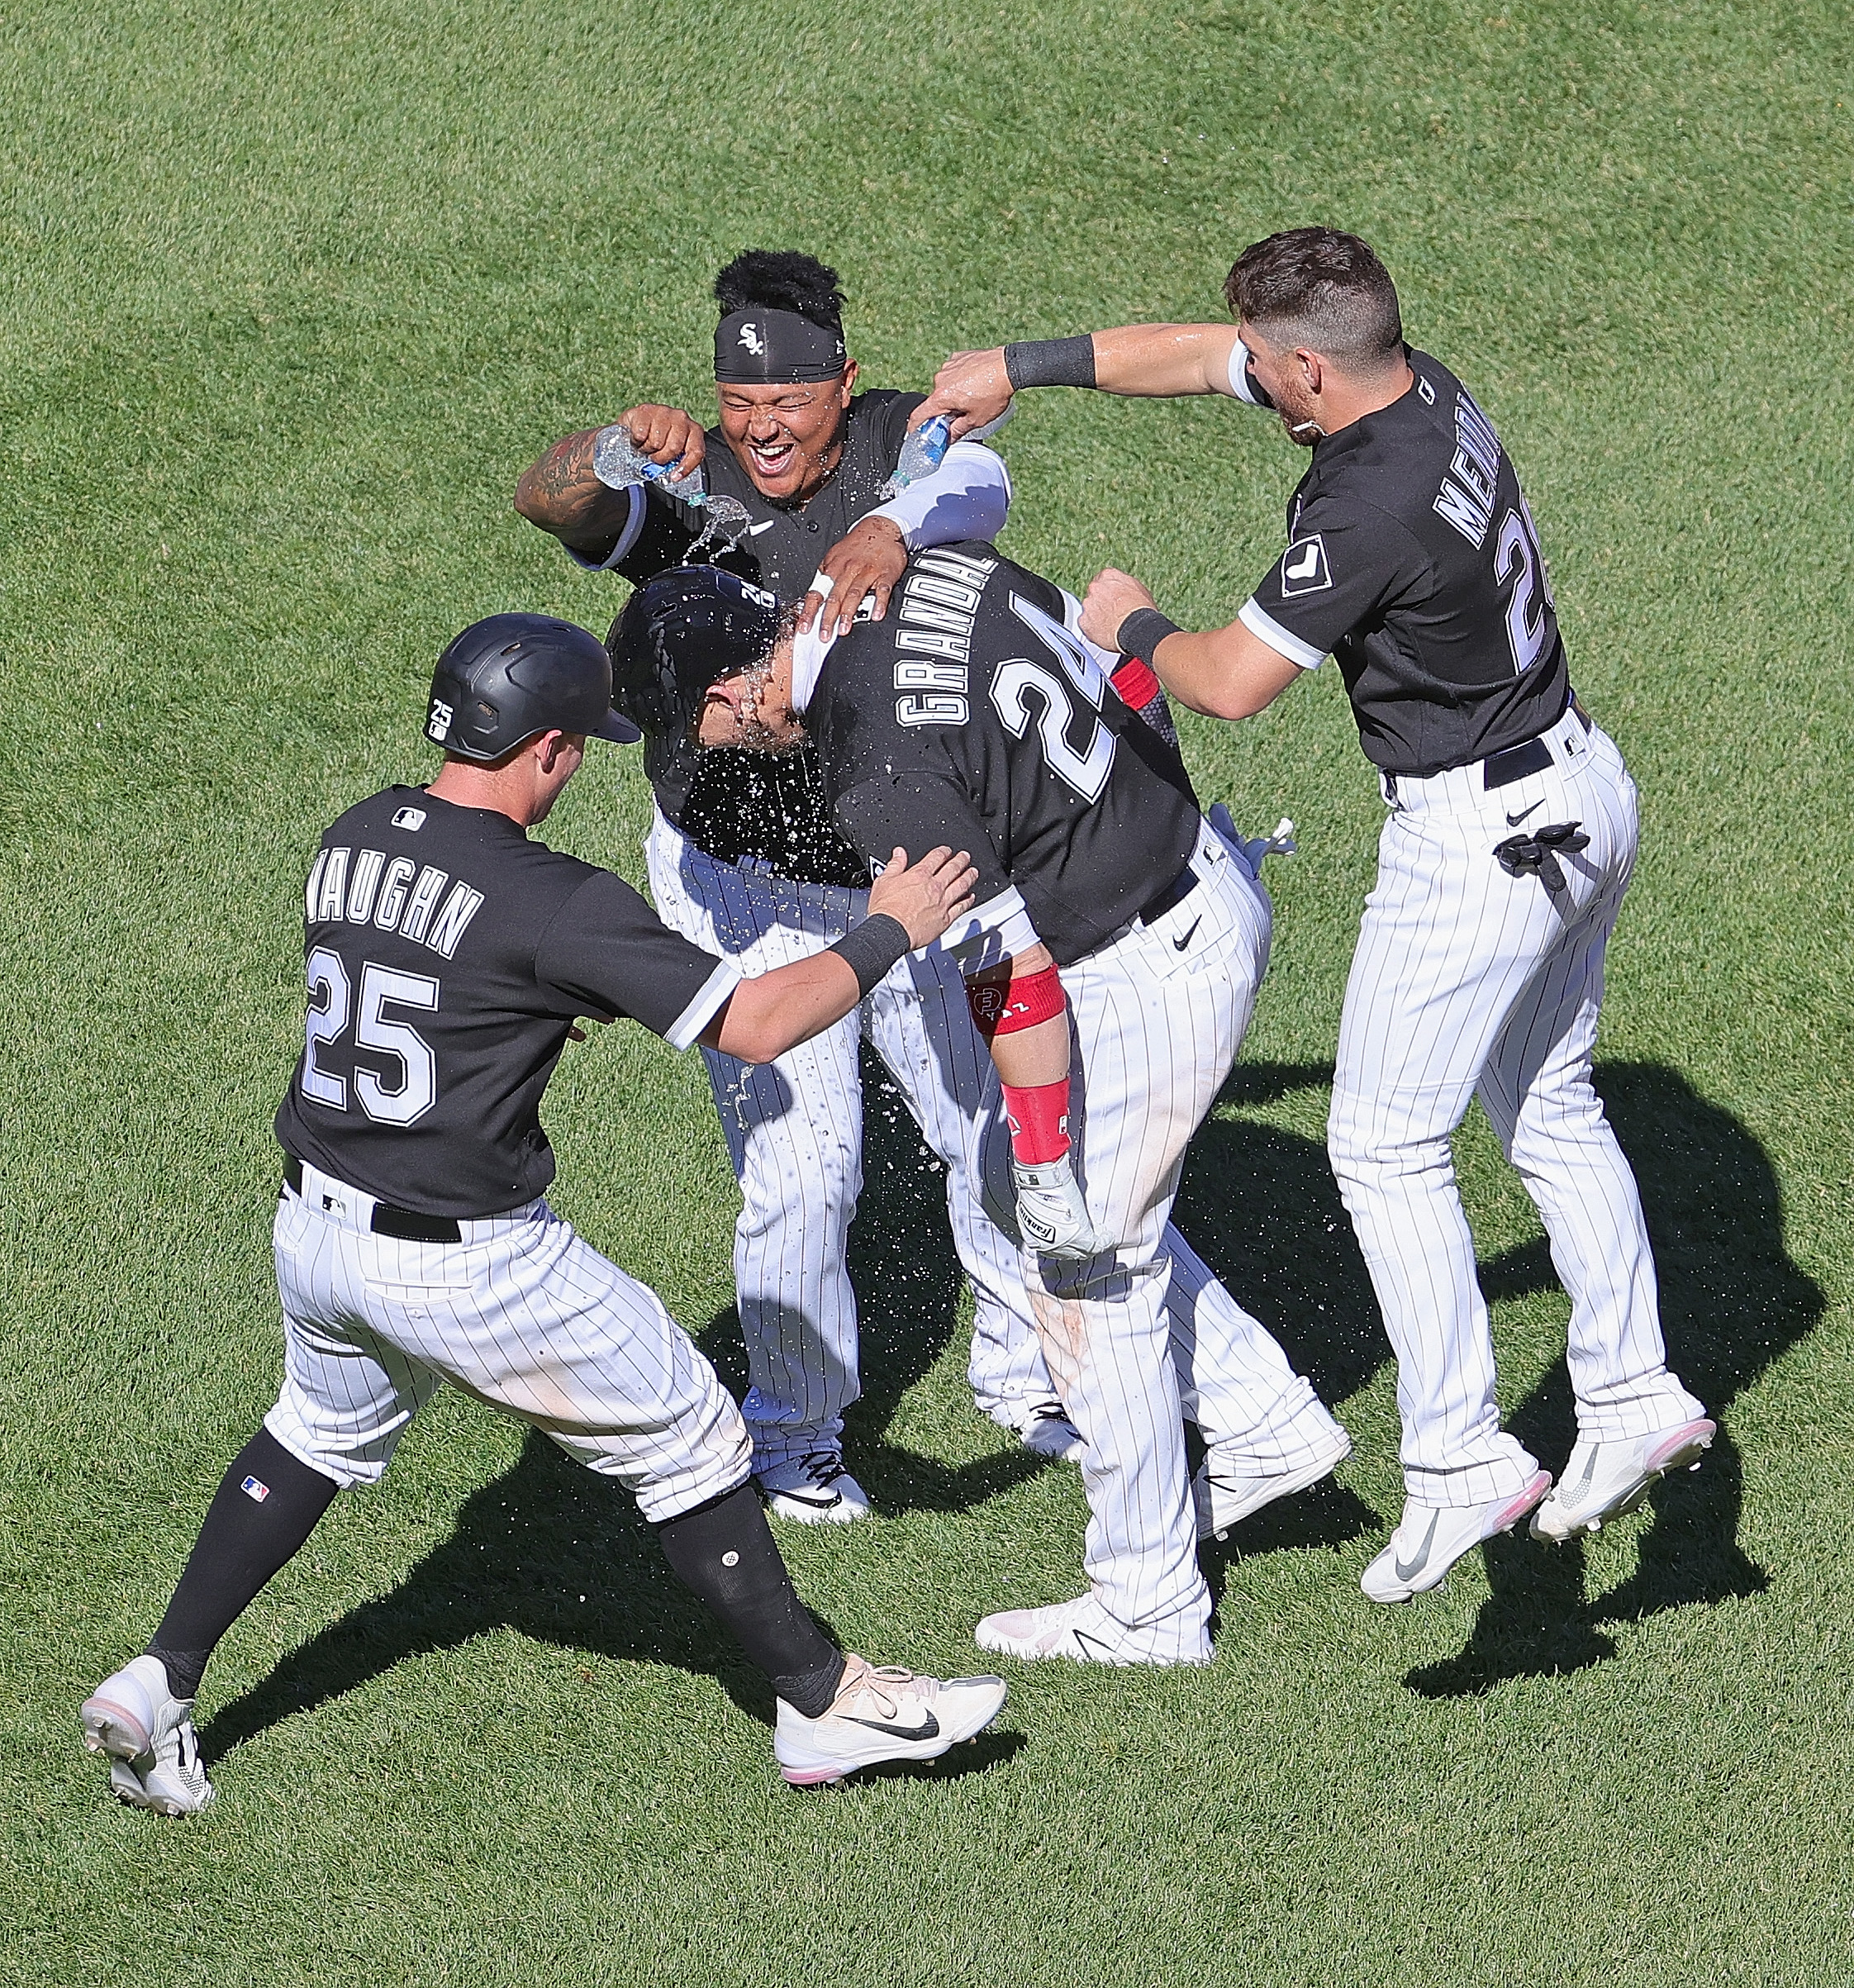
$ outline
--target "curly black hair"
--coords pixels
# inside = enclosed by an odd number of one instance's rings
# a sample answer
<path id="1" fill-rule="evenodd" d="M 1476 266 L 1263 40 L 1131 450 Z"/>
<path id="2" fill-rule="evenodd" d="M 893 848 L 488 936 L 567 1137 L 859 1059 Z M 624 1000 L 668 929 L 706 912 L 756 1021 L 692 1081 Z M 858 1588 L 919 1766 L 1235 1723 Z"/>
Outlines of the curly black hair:
<path id="1" fill-rule="evenodd" d="M 822 327 L 840 331 L 844 301 L 836 272 L 813 257 L 801 252 L 754 249 L 744 251 L 718 273 L 713 292 L 724 315 L 752 307 L 792 312 Z"/>

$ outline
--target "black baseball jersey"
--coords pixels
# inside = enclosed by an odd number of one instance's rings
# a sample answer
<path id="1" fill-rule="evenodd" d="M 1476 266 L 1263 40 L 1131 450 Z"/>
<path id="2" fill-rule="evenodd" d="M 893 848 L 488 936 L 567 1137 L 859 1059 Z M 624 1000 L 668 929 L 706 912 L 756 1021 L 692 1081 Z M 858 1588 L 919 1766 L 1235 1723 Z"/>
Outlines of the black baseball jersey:
<path id="1" fill-rule="evenodd" d="M 698 754 L 687 738 L 646 734 L 645 769 L 663 813 L 710 855 L 725 862 L 763 859 L 781 877 L 815 882 L 853 884 L 868 881 L 863 867 L 832 826 L 814 753 L 804 748 L 773 763 L 756 754 Z M 801 505 L 779 503 L 760 494 L 717 426 L 708 430 L 705 478 L 708 491 L 736 497 L 753 521 L 738 545 L 714 560 L 790 603 L 802 599 L 825 553 L 883 499 L 920 394 L 876 389 L 852 398 L 839 465 L 823 488 Z M 630 517 L 606 554 L 578 554 L 583 564 L 616 571 L 639 584 L 682 562 L 706 526 L 706 515 L 650 484 L 632 487 Z"/>
<path id="2" fill-rule="evenodd" d="M 1562 718 L 1570 698 L 1566 657 L 1533 521 L 1514 470 L 1488 420 L 1457 378 L 1425 353 L 1407 353 L 1415 383 L 1399 400 L 1320 440 L 1288 507 L 1288 547 L 1240 612 L 1244 625 L 1281 654 L 1310 668 L 1333 653 L 1345 678 L 1367 757 L 1389 772 L 1420 777 L 1468 763 L 1537 736 Z"/>
<path id="3" fill-rule="evenodd" d="M 307 1011 L 305 1049 L 275 1122 L 285 1152 L 398 1208 L 466 1220 L 496 1214 L 535 1198 L 554 1177 L 554 1158 L 538 1115 L 540 1100 L 577 1015 L 630 1015 L 682 1049 L 690 1045 L 738 984 L 738 971 L 670 931 L 631 887 L 615 875 L 533 842 L 515 822 L 494 811 L 459 806 L 416 787 L 393 787 L 347 811 L 326 832 L 305 889 Z"/>
<path id="4" fill-rule="evenodd" d="M 979 871 L 973 925 L 1003 937 L 1007 951 L 1028 949 L 1023 918 L 1064 965 L 1097 949 L 1178 878 L 1193 851 L 1200 825 L 1196 799 L 1177 749 L 1116 695 L 1105 673 L 1116 662 L 1076 631 L 1076 603 L 1053 583 L 1004 558 L 989 544 L 969 541 L 917 553 L 882 621 L 862 621 L 823 652 L 800 640 L 794 692 L 819 749 L 827 790 L 839 827 L 865 858 L 879 865 L 898 844 L 915 857 L 939 844 L 968 849 Z"/>

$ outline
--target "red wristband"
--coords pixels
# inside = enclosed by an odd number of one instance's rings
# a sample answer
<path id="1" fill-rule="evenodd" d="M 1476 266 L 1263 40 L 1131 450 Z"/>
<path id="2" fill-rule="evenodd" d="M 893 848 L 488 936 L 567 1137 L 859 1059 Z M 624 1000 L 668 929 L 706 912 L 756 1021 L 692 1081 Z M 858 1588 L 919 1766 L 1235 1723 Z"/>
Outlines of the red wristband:
<path id="1" fill-rule="evenodd" d="M 1110 680 L 1122 701 L 1135 711 L 1143 711 L 1160 693 L 1161 685 L 1147 661 L 1136 657 L 1126 659 L 1114 670 Z"/>
<path id="2" fill-rule="evenodd" d="M 1068 1152 L 1071 1144 L 1067 1130 L 1069 1084 L 1066 1077 L 1058 1082 L 1035 1087 L 1003 1086 L 1003 1096 L 1010 1130 L 1013 1155 L 1024 1165 L 1044 1164 L 1059 1159 Z"/>
<path id="3" fill-rule="evenodd" d="M 976 1025 L 988 1043 L 997 1034 L 1010 1034 L 1036 1025 L 1064 1013 L 1065 1000 L 1058 968 L 1053 963 L 1037 973 L 1012 979 L 1007 986 L 996 982 L 967 982 L 967 998 Z"/>

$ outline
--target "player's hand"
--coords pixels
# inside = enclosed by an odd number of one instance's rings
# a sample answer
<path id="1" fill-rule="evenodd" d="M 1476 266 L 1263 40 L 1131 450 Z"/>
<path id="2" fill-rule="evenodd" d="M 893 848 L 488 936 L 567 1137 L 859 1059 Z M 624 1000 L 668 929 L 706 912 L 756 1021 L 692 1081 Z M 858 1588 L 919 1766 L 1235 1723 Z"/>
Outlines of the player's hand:
<path id="1" fill-rule="evenodd" d="M 929 944 L 946 930 L 956 917 L 970 907 L 978 874 L 966 852 L 953 852 L 942 845 L 910 865 L 903 849 L 896 848 L 882 875 L 875 881 L 869 895 L 869 911 L 893 916 L 905 926 L 914 949 Z"/>
<path id="2" fill-rule="evenodd" d="M 586 1029 L 580 1025 L 581 1021 L 600 1027 L 610 1025 L 616 1018 L 611 1015 L 591 1015 L 581 1018 L 568 1028 L 568 1039 L 575 1043 L 582 1043 L 590 1039 Z"/>
<path id="3" fill-rule="evenodd" d="M 939 368 L 927 399 L 908 418 L 910 430 L 938 415 L 950 416 L 952 439 L 956 440 L 1001 417 L 1012 402 L 1013 392 L 1006 371 L 1002 346 L 982 351 L 961 351 L 952 354 Z"/>
<path id="4" fill-rule="evenodd" d="M 1156 607 L 1154 597 L 1141 582 L 1117 568 L 1103 568 L 1091 583 L 1084 599 L 1081 631 L 1099 647 L 1112 651 L 1118 650 L 1118 630 L 1126 616 L 1139 609 Z"/>
<path id="5" fill-rule="evenodd" d="M 660 464 L 676 465 L 677 475 L 686 475 L 701 467 L 706 459 L 706 435 L 701 426 L 682 410 L 661 404 L 643 403 L 631 407 L 619 417 L 639 449 Z"/>
<path id="6" fill-rule="evenodd" d="M 1067 1262 L 1084 1261 L 1111 1246 L 1095 1229 L 1073 1169 L 1072 1154 L 1058 1160 L 1031 1165 L 1012 1159 L 1011 1168 L 1018 1225 L 1024 1243 L 1039 1254 Z"/>
<path id="7" fill-rule="evenodd" d="M 906 568 L 907 552 L 901 530 L 890 518 L 866 516 L 830 549 L 818 570 L 834 583 L 827 593 L 814 586 L 805 597 L 798 624 L 800 630 L 808 630 L 816 618 L 820 639 L 830 640 L 849 629 L 865 597 L 873 596 L 872 618 L 882 619 L 891 592 Z"/>

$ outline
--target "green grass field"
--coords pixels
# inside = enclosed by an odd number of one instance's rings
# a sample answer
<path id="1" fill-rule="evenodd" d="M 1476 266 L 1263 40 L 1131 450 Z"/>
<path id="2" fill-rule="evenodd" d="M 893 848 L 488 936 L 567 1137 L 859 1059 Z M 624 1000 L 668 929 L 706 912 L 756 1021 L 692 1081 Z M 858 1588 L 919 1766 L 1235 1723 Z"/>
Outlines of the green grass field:
<path id="1" fill-rule="evenodd" d="M 0 1981 L 174 1984 L 1395 1984 L 1396 1988 L 1854 1981 L 1850 686 L 1854 24 L 1829 0 L 1183 0 L 1183 5 L 64 0 L 11 17 L 4 147 L 5 1818 L 0 1819 Z M 1613 955 L 1600 1077 L 1648 1203 L 1675 1363 L 1723 1419 L 1705 1469 L 1666 1486 L 1654 1511 L 1557 1554 L 1520 1539 L 1471 1558 L 1441 1596 L 1403 1612 L 1365 1603 L 1357 1576 L 1397 1510 L 1393 1381 L 1361 1265 L 1325 1167 L 1321 1131 L 1344 967 L 1374 852 L 1374 791 L 1334 671 L 1241 730 L 1192 725 L 1200 784 L 1261 826 L 1300 822 L 1304 854 L 1276 875 L 1278 951 L 1226 1101 L 1195 1152 L 1181 1220 L 1339 1405 L 1358 1443 L 1337 1486 L 1256 1522 L 1211 1558 L 1219 1661 L 1190 1675 L 1020 1669 L 996 1733 L 939 1771 L 799 1796 L 770 1761 L 768 1700 L 732 1649 L 720 1649 L 623 1498 L 454 1397 L 440 1401 L 378 1493 L 345 1500 L 224 1645 L 200 1702 L 220 1800 L 193 1824 L 119 1810 L 80 1753 L 77 1700 L 147 1637 L 224 1462 L 273 1395 L 270 1114 L 300 1038 L 299 877 L 323 822 L 352 799 L 430 765 L 416 725 L 437 647 L 475 616 L 536 607 L 602 628 L 623 591 L 573 569 L 509 507 L 512 480 L 542 445 L 635 398 L 704 402 L 708 283 L 748 244 L 809 246 L 842 270 L 853 344 L 875 383 L 918 385 L 948 347 L 1146 317 L 1213 316 L 1230 260 L 1278 226 L 1326 220 L 1371 238 L 1400 282 L 1410 333 L 1475 388 L 1524 474 L 1552 562 L 1581 692 L 1630 757 L 1646 797 L 1642 864 Z M 980 1613 L 1073 1592 L 1083 1513 L 1072 1471 L 1036 1470 L 963 1399 L 962 1313 L 935 1186 L 897 1125 L 878 1122 L 858 1232 L 869 1391 L 850 1424 L 851 1462 L 885 1516 L 849 1536 L 789 1541 L 801 1586 L 849 1644 L 925 1668 L 973 1668 Z M 1143 405 L 1046 393 L 1003 438 L 1019 489 L 1006 545 L 1071 587 L 1109 559 L 1142 573 L 1181 619 L 1222 620 L 1279 547 L 1280 507 L 1301 460 L 1227 402 Z M 735 1206 L 700 1066 L 635 1030 L 572 1054 L 549 1120 L 573 1219 L 647 1278 L 738 1382 L 729 1232 Z M 1550 1463 L 1570 1443 L 1565 1301 L 1538 1226 L 1485 1126 L 1458 1140 L 1515 1424 Z M 576 786 L 549 839 L 637 874 L 647 797 L 630 756 L 611 751 Z"/>

